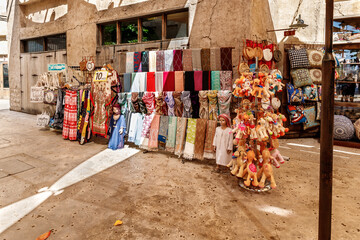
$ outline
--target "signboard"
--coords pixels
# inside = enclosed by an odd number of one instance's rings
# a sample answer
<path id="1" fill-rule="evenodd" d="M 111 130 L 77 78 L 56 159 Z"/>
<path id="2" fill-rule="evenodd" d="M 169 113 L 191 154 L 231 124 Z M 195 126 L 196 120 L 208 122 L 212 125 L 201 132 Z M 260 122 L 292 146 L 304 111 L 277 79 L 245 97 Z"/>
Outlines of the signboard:
<path id="1" fill-rule="evenodd" d="M 107 81 L 108 72 L 106 70 L 102 70 L 100 71 L 96 71 L 94 75 L 94 80 L 92 81 L 97 82 L 103 82 Z"/>
<path id="2" fill-rule="evenodd" d="M 295 30 L 288 30 L 290 31 L 285 31 L 284 34 L 285 37 L 290 36 L 296 35 L 295 34 Z"/>
<path id="3" fill-rule="evenodd" d="M 48 64 L 48 71 L 50 72 L 54 72 L 65 71 L 66 69 L 66 64 Z"/>

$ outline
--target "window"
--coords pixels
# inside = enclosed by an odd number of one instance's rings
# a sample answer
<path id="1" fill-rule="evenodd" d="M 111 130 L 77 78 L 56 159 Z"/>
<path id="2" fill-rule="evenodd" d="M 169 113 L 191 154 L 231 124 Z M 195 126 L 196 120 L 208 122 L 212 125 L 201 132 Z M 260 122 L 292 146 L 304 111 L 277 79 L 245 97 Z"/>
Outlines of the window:
<path id="1" fill-rule="evenodd" d="M 161 16 L 158 16 L 154 17 L 146 18 L 142 19 L 142 41 L 146 42 L 147 41 L 161 40 L 162 38 L 162 18 Z"/>
<path id="2" fill-rule="evenodd" d="M 121 25 L 121 43 L 137 43 L 138 41 L 138 21 L 136 20 L 132 20 L 130 21 L 124 21 L 120 23 Z"/>
<path id="3" fill-rule="evenodd" d="M 8 72 L 8 64 L 3 64 L 3 87 L 5 88 L 9 88 Z"/>
<path id="4" fill-rule="evenodd" d="M 26 40 L 22 40 L 21 43 L 23 47 L 23 52 L 35 52 L 50 51 L 66 49 L 66 34 L 58 34 L 60 35 L 55 35 L 42 37 Z"/>
<path id="5" fill-rule="evenodd" d="M 111 45 L 116 44 L 117 40 L 117 26 L 115 22 L 114 24 L 110 24 L 104 25 L 102 27 L 102 39 L 103 45 Z"/>
<path id="6" fill-rule="evenodd" d="M 182 12 L 178 13 L 170 14 L 167 15 L 166 34 L 166 38 L 169 39 L 174 38 L 187 37 L 188 35 L 188 12 L 186 11 L 187 12 Z"/>

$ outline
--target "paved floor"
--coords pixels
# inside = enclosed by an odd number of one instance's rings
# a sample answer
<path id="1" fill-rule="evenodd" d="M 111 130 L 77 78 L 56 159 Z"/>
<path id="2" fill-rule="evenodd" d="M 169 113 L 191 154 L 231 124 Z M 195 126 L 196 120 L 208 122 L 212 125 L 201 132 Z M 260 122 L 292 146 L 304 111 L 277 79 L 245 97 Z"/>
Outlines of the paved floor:
<path id="1" fill-rule="evenodd" d="M 131 148 L 115 152 L 106 150 L 106 140 L 97 138 L 92 142 L 82 146 L 75 142 L 62 140 L 61 133 L 35 128 L 35 116 L 0 109 L 0 165 L 13 172 L 13 175 L 0 174 L 0 222 L 5 215 L 9 227 L 2 232 L 0 227 L 0 239 L 15 240 L 35 239 L 39 235 L 52 229 L 53 233 L 49 239 L 243 239 L 317 239 L 317 222 L 319 169 L 319 143 L 314 139 L 281 140 L 281 153 L 292 159 L 275 171 L 278 188 L 267 193 L 259 194 L 248 192 L 238 187 L 236 178 L 227 173 L 213 173 L 214 162 L 195 161 L 182 163 L 179 159 L 169 154 L 156 152 L 144 154 Z M 335 147 L 333 206 L 333 239 L 360 239 L 359 215 L 360 205 L 358 189 L 360 183 L 359 172 L 360 150 L 339 147 Z M 124 224 L 114 228 L 113 223 L 119 218 Z"/>

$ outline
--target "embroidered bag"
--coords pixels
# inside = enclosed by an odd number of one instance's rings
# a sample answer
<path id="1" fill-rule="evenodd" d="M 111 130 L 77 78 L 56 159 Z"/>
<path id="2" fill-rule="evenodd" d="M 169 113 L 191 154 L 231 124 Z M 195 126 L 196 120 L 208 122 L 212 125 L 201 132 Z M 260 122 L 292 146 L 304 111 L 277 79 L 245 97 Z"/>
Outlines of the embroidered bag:
<path id="1" fill-rule="evenodd" d="M 288 51 L 289 55 L 290 63 L 292 69 L 299 68 L 309 68 L 310 66 L 308 58 L 306 49 L 304 48 L 300 48 L 302 49 L 289 49 Z"/>
<path id="2" fill-rule="evenodd" d="M 50 118 L 50 117 L 49 113 L 45 112 L 42 113 L 37 115 L 37 126 L 40 127 L 45 127 L 49 124 Z"/>

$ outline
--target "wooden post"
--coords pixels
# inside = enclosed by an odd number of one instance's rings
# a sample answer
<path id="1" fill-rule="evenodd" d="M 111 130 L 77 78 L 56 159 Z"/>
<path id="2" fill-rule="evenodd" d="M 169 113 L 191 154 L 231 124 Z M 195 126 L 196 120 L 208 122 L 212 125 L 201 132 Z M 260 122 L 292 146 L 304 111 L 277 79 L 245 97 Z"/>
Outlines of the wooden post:
<path id="1" fill-rule="evenodd" d="M 138 43 L 141 43 L 142 41 L 142 23 L 141 18 L 138 18 Z"/>
<path id="2" fill-rule="evenodd" d="M 319 201 L 319 212 L 318 235 L 318 240 L 331 240 L 331 226 L 332 204 L 333 155 L 333 144 L 334 112 L 334 88 L 335 66 L 335 61 L 332 54 L 333 46 L 333 20 L 334 0 L 326 0 L 326 14 L 325 37 L 325 53 L 322 65 L 322 88 L 321 125 L 320 148 L 320 178 Z"/>
<path id="3" fill-rule="evenodd" d="M 116 22 L 117 26 L 117 44 L 121 44 L 121 22 L 118 21 Z"/>
<path id="4" fill-rule="evenodd" d="M 167 18 L 166 14 L 163 13 L 162 16 L 162 40 L 166 40 L 167 38 L 166 33 L 167 35 L 166 30 L 167 22 Z"/>

